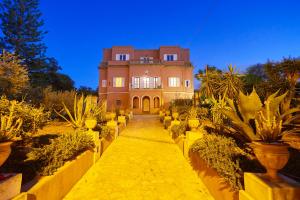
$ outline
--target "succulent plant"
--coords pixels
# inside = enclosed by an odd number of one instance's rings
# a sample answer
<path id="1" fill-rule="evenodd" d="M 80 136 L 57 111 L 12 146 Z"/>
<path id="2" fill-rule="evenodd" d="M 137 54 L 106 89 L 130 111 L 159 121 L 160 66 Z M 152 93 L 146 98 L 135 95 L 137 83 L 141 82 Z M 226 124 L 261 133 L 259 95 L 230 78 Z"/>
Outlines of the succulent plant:
<path id="1" fill-rule="evenodd" d="M 287 94 L 287 92 L 282 95 L 278 96 L 277 95 L 279 91 L 271 94 L 263 104 L 260 99 L 254 88 L 250 95 L 246 95 L 241 92 L 239 94 L 237 102 L 235 102 L 231 99 L 227 98 L 227 101 L 231 109 L 222 109 L 221 112 L 225 115 L 232 120 L 233 125 L 234 125 L 245 135 L 248 140 L 252 141 L 257 140 L 261 140 L 265 142 L 276 142 L 281 139 L 281 137 L 283 134 L 292 132 L 294 130 L 288 130 L 282 131 L 282 125 L 290 122 L 290 120 L 285 120 L 285 116 L 289 115 L 296 112 L 300 112 L 300 109 L 296 108 L 289 109 L 285 113 L 281 114 L 280 111 L 280 105 L 283 100 Z M 251 120 L 255 122 L 255 125 L 251 124 Z"/>

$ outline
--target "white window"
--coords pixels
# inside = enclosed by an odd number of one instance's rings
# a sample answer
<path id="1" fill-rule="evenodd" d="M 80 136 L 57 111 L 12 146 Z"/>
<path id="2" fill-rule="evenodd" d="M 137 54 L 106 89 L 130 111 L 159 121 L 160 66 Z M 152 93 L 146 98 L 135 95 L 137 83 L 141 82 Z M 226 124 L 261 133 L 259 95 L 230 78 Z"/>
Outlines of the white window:
<path id="1" fill-rule="evenodd" d="M 177 77 L 169 77 L 168 82 L 169 83 L 169 87 L 180 87 L 180 79 Z"/>
<path id="2" fill-rule="evenodd" d="M 157 88 L 161 87 L 160 77 L 154 77 L 153 81 L 154 80 L 153 86 L 155 87 L 153 88 Z"/>
<path id="3" fill-rule="evenodd" d="M 123 77 L 114 77 L 113 80 L 113 87 L 124 87 L 125 85 L 125 78 Z"/>
<path id="4" fill-rule="evenodd" d="M 132 85 L 133 83 L 133 88 L 140 88 L 140 78 L 138 77 L 133 77 L 133 81 Z"/>
<path id="5" fill-rule="evenodd" d="M 150 78 L 148 77 L 143 77 L 143 85 L 144 87 L 142 88 L 150 88 Z"/>
<path id="6" fill-rule="evenodd" d="M 185 87 L 189 88 L 191 84 L 190 81 L 191 80 L 185 80 Z"/>
<path id="7" fill-rule="evenodd" d="M 107 87 L 107 80 L 102 80 L 102 85 L 101 83 L 102 87 Z"/>
<path id="8" fill-rule="evenodd" d="M 129 60 L 129 54 L 116 54 L 116 60 L 119 61 L 125 61 Z"/>
<path id="9" fill-rule="evenodd" d="M 177 54 L 164 54 L 164 60 L 167 61 L 176 61 L 177 59 Z"/>

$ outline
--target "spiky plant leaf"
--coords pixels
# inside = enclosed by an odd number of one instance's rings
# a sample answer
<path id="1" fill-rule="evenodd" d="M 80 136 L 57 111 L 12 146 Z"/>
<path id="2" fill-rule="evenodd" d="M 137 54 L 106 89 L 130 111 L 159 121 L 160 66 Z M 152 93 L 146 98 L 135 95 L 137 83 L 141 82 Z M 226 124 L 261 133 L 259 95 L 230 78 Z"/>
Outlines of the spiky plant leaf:
<path id="1" fill-rule="evenodd" d="M 254 88 L 250 95 L 246 95 L 242 92 L 241 91 L 239 92 L 238 101 L 238 106 L 240 113 L 243 118 L 244 121 L 248 123 L 250 119 L 255 119 L 255 117 L 258 111 L 260 111 L 262 107 L 263 106 L 259 97 Z"/>

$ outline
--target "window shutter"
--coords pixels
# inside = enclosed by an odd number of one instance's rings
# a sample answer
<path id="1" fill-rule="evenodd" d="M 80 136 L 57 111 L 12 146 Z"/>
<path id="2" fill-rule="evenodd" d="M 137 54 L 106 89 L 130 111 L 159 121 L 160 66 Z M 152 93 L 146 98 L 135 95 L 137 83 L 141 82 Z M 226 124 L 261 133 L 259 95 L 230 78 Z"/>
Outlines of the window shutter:
<path id="1" fill-rule="evenodd" d="M 122 78 L 122 87 L 125 87 L 125 78 Z"/>
<path id="2" fill-rule="evenodd" d="M 158 87 L 162 87 L 161 83 L 161 79 L 162 78 L 158 77 L 157 84 Z"/>
<path id="3" fill-rule="evenodd" d="M 117 61 L 120 60 L 120 54 L 116 54 L 116 59 Z"/>
<path id="4" fill-rule="evenodd" d="M 150 88 L 154 88 L 154 78 L 152 77 L 150 77 L 150 85 L 149 83 Z"/>
<path id="5" fill-rule="evenodd" d="M 177 80 L 176 79 L 177 83 L 176 85 L 178 86 L 176 87 L 179 87 L 181 86 L 180 79 L 181 78 L 176 78 Z"/>
<path id="6" fill-rule="evenodd" d="M 135 88 L 135 81 L 134 83 L 135 77 L 132 77 L 131 87 L 134 88 Z"/>
<path id="7" fill-rule="evenodd" d="M 140 80 L 140 88 L 144 88 L 144 77 L 141 77 Z"/>
<path id="8" fill-rule="evenodd" d="M 129 60 L 130 56 L 129 54 L 126 54 L 126 61 Z"/>
<path id="9" fill-rule="evenodd" d="M 113 87 L 116 87 L 116 78 L 114 76 L 113 81 Z"/>
<path id="10" fill-rule="evenodd" d="M 167 61 L 167 54 L 164 54 L 164 61 Z"/>
<path id="11" fill-rule="evenodd" d="M 174 61 L 177 61 L 177 54 L 175 54 L 173 55 Z"/>

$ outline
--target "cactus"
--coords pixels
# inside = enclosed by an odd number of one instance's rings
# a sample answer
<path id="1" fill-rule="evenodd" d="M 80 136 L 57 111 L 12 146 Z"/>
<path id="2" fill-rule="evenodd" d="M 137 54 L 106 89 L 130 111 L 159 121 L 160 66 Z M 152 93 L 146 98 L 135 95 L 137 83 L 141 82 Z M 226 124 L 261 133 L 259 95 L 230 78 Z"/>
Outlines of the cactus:
<path id="1" fill-rule="evenodd" d="M 231 99 L 227 98 L 227 101 L 231 109 L 230 110 L 222 109 L 221 112 L 225 115 L 232 120 L 232 122 L 250 141 L 257 140 L 261 140 L 267 142 L 275 142 L 281 139 L 281 136 L 286 133 L 292 131 L 282 131 L 282 125 L 288 123 L 288 122 L 284 120 L 285 116 L 295 112 L 299 112 L 300 109 L 294 108 L 289 110 L 282 114 L 280 112 L 280 105 L 283 100 L 287 94 L 287 92 L 280 96 L 277 97 L 278 91 L 269 96 L 263 105 L 254 88 L 250 95 L 246 95 L 239 91 L 238 101 L 236 103 Z M 255 127 L 252 126 L 250 120 L 254 120 L 255 123 Z"/>
<path id="2" fill-rule="evenodd" d="M 0 125 L 1 123 L 0 130 L 0 142 L 3 142 L 8 141 L 14 138 L 20 130 L 21 127 L 23 122 L 21 118 L 16 119 L 14 115 L 16 101 L 12 101 L 9 110 L 10 112 L 8 116 L 4 115 L 1 115 L 0 120 L 1 120 Z"/>

